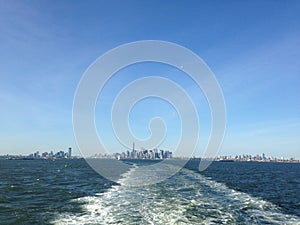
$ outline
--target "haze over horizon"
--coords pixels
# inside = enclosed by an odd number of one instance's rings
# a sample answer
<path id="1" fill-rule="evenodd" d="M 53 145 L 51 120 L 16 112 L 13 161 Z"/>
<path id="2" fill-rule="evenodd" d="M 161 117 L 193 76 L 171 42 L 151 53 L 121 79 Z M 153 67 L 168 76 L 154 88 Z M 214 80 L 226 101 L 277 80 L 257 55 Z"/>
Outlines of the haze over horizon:
<path id="1" fill-rule="evenodd" d="M 162 40 L 176 43 L 189 49 L 201 57 L 214 73 L 223 91 L 227 112 L 227 129 L 219 155 L 259 154 L 263 153 L 267 155 L 300 158 L 300 62 L 300 1 L 250 1 L 246 2 L 230 1 L 223 2 L 203 1 L 174 1 L 170 2 L 152 1 L 91 1 L 87 3 L 82 1 L 58 1 L 54 3 L 49 1 L 2 1 L 0 12 L 0 102 L 1 106 L 0 117 L 0 154 L 28 154 L 37 150 L 44 151 L 66 149 L 71 146 L 75 155 L 80 155 L 73 133 L 72 120 L 72 109 L 75 91 L 83 74 L 92 62 L 111 49 L 126 43 L 141 40 Z M 200 156 L 205 148 L 210 131 L 210 122 L 211 118 L 209 106 L 201 90 L 183 72 L 169 66 L 156 63 L 144 63 L 130 66 L 118 72 L 109 81 L 99 96 L 95 111 L 95 120 L 99 135 L 111 152 L 120 152 L 126 149 L 115 138 L 110 124 L 111 108 L 114 99 L 121 89 L 134 80 L 146 76 L 162 76 L 175 82 L 185 89 L 195 104 L 199 114 L 200 128 L 199 145 L 195 155 Z M 173 150 L 180 135 L 180 124 L 178 115 L 172 106 L 165 101 L 155 98 L 147 98 L 136 105 L 131 112 L 129 120 L 132 132 L 141 139 L 149 137 L 148 121 L 157 116 L 163 117 L 168 128 L 165 141 L 160 148 Z"/>

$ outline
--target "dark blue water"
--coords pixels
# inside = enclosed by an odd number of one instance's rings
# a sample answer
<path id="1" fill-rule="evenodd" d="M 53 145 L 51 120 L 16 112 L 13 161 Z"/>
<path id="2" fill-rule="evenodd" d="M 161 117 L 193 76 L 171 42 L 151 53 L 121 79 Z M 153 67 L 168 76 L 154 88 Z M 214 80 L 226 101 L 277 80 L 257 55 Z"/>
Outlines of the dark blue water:
<path id="1" fill-rule="evenodd" d="M 253 196 L 259 197 L 275 204 L 280 207 L 284 212 L 300 216 L 300 163 L 278 163 L 272 162 L 268 163 L 258 162 L 215 162 L 206 170 L 201 173 L 207 177 L 219 182 L 226 184 L 226 186 L 235 190 L 247 193 Z M 188 168 L 197 169 L 198 162 L 191 160 L 187 165 Z"/>
<path id="2" fill-rule="evenodd" d="M 177 174 L 161 183 L 144 187 L 129 187 L 114 183 L 103 178 L 92 170 L 84 160 L 34 160 L 30 161 L 8 160 L 0 160 L 0 224 L 300 224 L 300 164 L 284 163 L 261 163 L 215 162 L 205 171 L 200 173 L 196 171 L 199 162 L 192 161 Z M 129 173 L 122 179 L 131 179 Z M 138 161 L 138 165 L 151 162 Z"/>

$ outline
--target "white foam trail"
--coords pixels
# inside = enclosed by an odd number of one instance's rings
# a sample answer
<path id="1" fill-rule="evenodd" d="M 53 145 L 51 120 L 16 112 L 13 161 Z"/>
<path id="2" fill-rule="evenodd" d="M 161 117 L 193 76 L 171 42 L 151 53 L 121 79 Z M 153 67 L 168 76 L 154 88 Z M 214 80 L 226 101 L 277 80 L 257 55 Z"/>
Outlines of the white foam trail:
<path id="1" fill-rule="evenodd" d="M 223 195 L 224 198 L 219 199 L 215 198 L 222 209 L 227 208 L 239 209 L 246 212 L 250 217 L 248 222 L 250 224 L 256 221 L 259 223 L 259 220 L 264 220 L 269 223 L 276 224 L 300 224 L 300 218 L 296 216 L 285 214 L 281 212 L 279 207 L 269 202 L 242 192 L 236 191 L 227 187 L 226 185 L 212 180 L 202 175 L 186 169 L 185 172 L 190 176 L 195 178 L 212 189 L 217 191 L 217 193 Z"/>
<path id="2" fill-rule="evenodd" d="M 200 174 L 187 169 L 184 169 L 176 175 L 163 183 L 149 186 L 139 187 L 129 187 L 130 181 L 135 179 L 135 173 L 138 171 L 136 166 L 124 174 L 119 183 L 124 185 L 114 186 L 106 192 L 93 196 L 85 197 L 73 200 L 83 204 L 82 213 L 74 214 L 62 214 L 52 223 L 57 224 L 167 224 L 187 224 L 191 225 L 195 224 L 260 224 L 264 223 L 273 224 L 300 224 L 300 218 L 296 216 L 288 215 L 281 212 L 280 209 L 271 203 L 244 193 L 233 190 L 222 184 L 209 179 Z M 153 171 L 145 171 L 145 179 L 149 176 L 153 176 Z"/>

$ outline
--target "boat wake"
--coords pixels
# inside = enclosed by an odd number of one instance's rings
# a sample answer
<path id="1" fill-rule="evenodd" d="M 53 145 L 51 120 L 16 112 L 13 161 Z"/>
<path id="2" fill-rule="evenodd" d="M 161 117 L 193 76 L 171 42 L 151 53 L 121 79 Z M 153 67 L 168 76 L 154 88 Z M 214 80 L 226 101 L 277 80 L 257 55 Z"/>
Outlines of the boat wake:
<path id="1" fill-rule="evenodd" d="M 190 224 L 278 224 L 300 224 L 300 218 L 296 216 L 282 213 L 280 209 L 274 204 L 238 191 L 229 188 L 225 185 L 214 181 L 196 172 L 187 169 L 183 169 L 175 175 L 161 183 L 145 186 L 136 186 L 130 187 L 129 185 L 137 177 L 135 173 L 138 171 L 136 164 L 131 170 L 124 174 L 119 181 L 120 185 L 113 186 L 107 192 L 91 196 L 74 199 L 72 203 L 80 203 L 82 206 L 82 212 L 73 214 L 61 214 L 51 223 L 57 224 Z M 158 176 L 157 172 L 149 171 L 145 171 L 143 178 Z"/>

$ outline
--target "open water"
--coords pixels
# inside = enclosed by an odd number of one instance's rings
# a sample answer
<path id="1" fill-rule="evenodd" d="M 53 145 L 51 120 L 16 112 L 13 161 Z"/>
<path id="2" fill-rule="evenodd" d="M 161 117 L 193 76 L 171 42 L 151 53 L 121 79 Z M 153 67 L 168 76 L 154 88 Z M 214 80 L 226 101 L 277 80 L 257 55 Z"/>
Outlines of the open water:
<path id="1" fill-rule="evenodd" d="M 75 159 L 71 160 L 0 160 L 0 224 L 190 224 L 300 224 L 300 163 L 215 162 L 206 170 L 202 172 L 197 171 L 199 161 L 192 160 L 177 174 L 158 184 L 138 187 L 131 187 L 123 185 L 131 179 L 134 173 L 134 168 L 155 162 L 140 160 L 134 160 L 128 162 L 134 164 L 133 169 L 126 172 L 120 179 L 118 184 L 104 178 L 92 170 L 83 159 Z"/>

